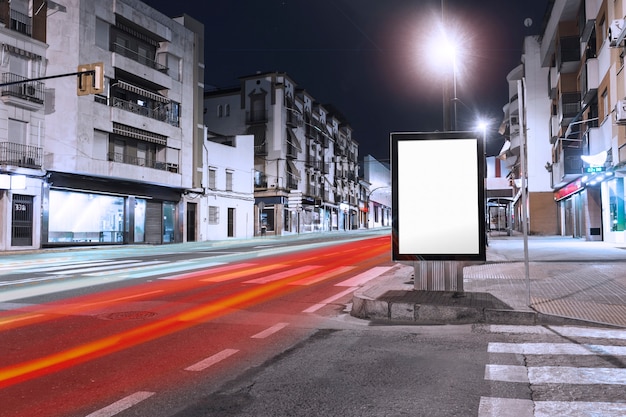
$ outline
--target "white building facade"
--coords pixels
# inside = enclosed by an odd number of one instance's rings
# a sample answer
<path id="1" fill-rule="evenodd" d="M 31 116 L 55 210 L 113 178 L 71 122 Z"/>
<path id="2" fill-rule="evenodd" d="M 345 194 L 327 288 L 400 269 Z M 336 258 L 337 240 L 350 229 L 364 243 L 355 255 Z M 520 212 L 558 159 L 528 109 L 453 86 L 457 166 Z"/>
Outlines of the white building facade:
<path id="1" fill-rule="evenodd" d="M 230 137 L 216 137 L 208 136 L 205 145 L 205 178 L 203 182 L 206 186 L 202 194 L 198 194 L 197 200 L 200 208 L 199 216 L 201 220 L 199 241 L 203 241 L 236 238 L 243 239 L 253 237 L 255 221 L 253 176 L 254 156 L 254 137 L 250 135 L 241 135 Z"/>
<path id="2" fill-rule="evenodd" d="M 377 160 L 372 155 L 366 155 L 363 160 L 363 179 L 369 186 L 363 190 L 365 194 L 363 200 L 366 215 L 365 218 L 365 227 L 370 228 L 391 227 L 391 175 L 389 167 Z"/>

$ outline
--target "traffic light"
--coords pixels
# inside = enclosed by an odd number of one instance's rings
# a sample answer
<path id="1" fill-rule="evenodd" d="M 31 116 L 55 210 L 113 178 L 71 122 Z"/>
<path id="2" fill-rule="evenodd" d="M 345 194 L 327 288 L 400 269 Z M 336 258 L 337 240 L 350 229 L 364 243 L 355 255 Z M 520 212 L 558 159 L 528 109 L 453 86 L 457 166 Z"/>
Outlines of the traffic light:
<path id="1" fill-rule="evenodd" d="M 78 96 L 93 94 L 101 94 L 104 90 L 104 64 L 101 62 L 98 63 L 81 65 L 78 66 L 77 75 L 77 94 Z"/>

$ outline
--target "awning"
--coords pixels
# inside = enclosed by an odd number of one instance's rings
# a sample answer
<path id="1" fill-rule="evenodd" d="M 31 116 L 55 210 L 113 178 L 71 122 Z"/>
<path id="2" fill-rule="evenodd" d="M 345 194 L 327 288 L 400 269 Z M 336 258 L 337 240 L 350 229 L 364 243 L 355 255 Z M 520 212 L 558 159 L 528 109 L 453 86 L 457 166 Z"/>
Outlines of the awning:
<path id="1" fill-rule="evenodd" d="M 293 162 L 294 161 L 288 160 L 287 159 L 288 171 L 288 172 L 292 174 L 293 176 L 299 180 L 301 179 L 300 173 Z"/>
<path id="2" fill-rule="evenodd" d="M 126 82 L 122 81 L 118 81 L 113 85 L 117 85 L 118 87 L 123 89 L 153 100 L 165 103 L 169 103 L 170 101 L 168 98 L 145 89 L 138 87 Z"/>
<path id="3" fill-rule="evenodd" d="M 288 143 L 290 143 L 299 151 L 297 152 L 302 152 L 302 148 L 300 144 L 300 142 L 293 130 L 289 128 L 287 128 L 288 140 L 287 138 Z"/>
<path id="4" fill-rule="evenodd" d="M 168 145 L 167 144 L 167 137 L 162 135 L 129 126 L 114 122 L 113 125 L 113 133 L 119 135 L 157 144 L 164 146 Z"/>

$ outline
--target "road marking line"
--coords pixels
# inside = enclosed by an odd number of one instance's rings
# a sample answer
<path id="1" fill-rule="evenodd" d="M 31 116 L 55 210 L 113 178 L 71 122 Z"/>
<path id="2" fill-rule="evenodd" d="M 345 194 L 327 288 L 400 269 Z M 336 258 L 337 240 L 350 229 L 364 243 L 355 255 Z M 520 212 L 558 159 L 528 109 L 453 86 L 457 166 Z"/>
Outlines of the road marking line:
<path id="1" fill-rule="evenodd" d="M 108 406 L 94 412 L 85 417 L 108 417 L 113 416 L 129 408 L 150 397 L 156 393 L 152 392 L 147 392 L 141 391 L 130 395 Z"/>
<path id="2" fill-rule="evenodd" d="M 381 275 L 389 270 L 393 268 L 393 266 L 380 266 L 378 267 L 374 267 L 369 270 L 355 276 L 349 279 L 339 283 L 334 286 L 354 287 L 362 285 L 368 281 Z"/>
<path id="3" fill-rule="evenodd" d="M 604 417 L 623 417 L 626 413 L 626 403 L 598 402 L 560 401 L 535 401 L 522 399 L 506 398 L 481 397 L 479 406 L 478 417 L 548 417 L 557 415 L 578 416 L 590 416 L 601 415 Z"/>
<path id="4" fill-rule="evenodd" d="M 262 266 L 246 269 L 239 270 L 222 275 L 218 275 L 214 277 L 203 279 L 199 281 L 206 282 L 221 282 L 233 279 L 241 278 L 246 275 L 265 272 L 277 269 L 283 268 L 287 265 L 281 264 L 277 264 L 273 265 L 268 265 Z"/>
<path id="5" fill-rule="evenodd" d="M 478 417 L 534 417 L 534 405 L 532 400 L 508 398 L 480 397 L 480 400 L 478 413 Z"/>
<path id="6" fill-rule="evenodd" d="M 488 348 L 488 352 L 493 353 L 509 353 L 531 355 L 539 355 L 543 354 L 552 355 L 601 355 L 626 356 L 626 346 L 595 345 L 587 344 L 562 343 L 489 343 Z"/>
<path id="7" fill-rule="evenodd" d="M 487 364 L 485 371 L 485 379 L 490 380 L 510 382 L 517 382 L 535 384 L 561 383 L 566 384 L 597 384 L 626 385 L 626 369 L 608 368 L 583 368 L 556 366 L 536 367 L 532 367 L 505 365 L 499 365 Z"/>
<path id="8" fill-rule="evenodd" d="M 324 300 L 319 303 L 312 306 L 302 311 L 304 313 L 312 313 L 344 296 L 356 290 L 356 286 L 352 288 L 349 288 Z"/>
<path id="9" fill-rule="evenodd" d="M 192 261 L 189 262 L 185 261 L 183 266 L 183 262 L 178 262 L 171 265 L 166 268 L 160 270 L 159 273 L 177 272 L 181 270 L 191 269 L 190 264 L 195 263 Z M 181 275 L 167 276 L 161 277 L 156 278 L 162 280 L 178 280 L 183 279 L 190 278 L 190 274 L 183 274 Z M 207 264 L 202 265 L 202 267 L 211 268 L 211 267 L 225 264 L 222 262 L 212 262 Z M 152 271 L 147 273 L 153 275 Z"/>
<path id="10" fill-rule="evenodd" d="M 103 268 L 98 272 L 92 272 L 83 274 L 87 276 L 92 276 L 96 277 L 101 276 L 126 273 L 136 271 L 140 271 L 154 267 L 156 265 L 161 265 L 169 261 L 150 261 L 148 262 L 139 262 L 135 264 L 131 264 L 127 265 L 123 268 L 119 269 L 116 267 Z M 98 271 L 97 267 L 92 269 L 92 271 Z M 72 271 L 70 272 L 74 273 L 77 271 Z"/>
<path id="11" fill-rule="evenodd" d="M 293 269 L 292 269 L 278 273 L 255 279 L 243 282 L 249 284 L 265 284 L 269 282 L 276 281 L 290 276 L 295 275 L 315 269 L 320 268 L 320 266 L 314 265 L 308 265 Z"/>
<path id="12" fill-rule="evenodd" d="M 281 330 L 290 324 L 288 323 L 277 323 L 277 324 L 267 329 L 252 336 L 250 337 L 252 338 L 256 338 L 258 339 L 265 338 Z"/>
<path id="13" fill-rule="evenodd" d="M 4 319 L 0 319 L 0 326 L 2 326 L 10 324 L 21 321 L 39 317 L 44 316 L 44 314 L 30 314 L 32 315 L 21 316 L 23 317 Z"/>
<path id="14" fill-rule="evenodd" d="M 344 266 L 342 267 L 335 268 L 327 272 L 323 272 L 310 277 L 306 277 L 289 283 L 289 285 L 295 285 L 306 286 L 311 285 L 324 280 L 331 278 L 335 276 L 351 270 L 355 268 L 354 266 Z"/>
<path id="15" fill-rule="evenodd" d="M 533 334 L 560 335 L 570 337 L 604 338 L 617 339 L 626 340 L 626 333 L 624 330 L 598 329 L 585 328 L 566 326 L 550 326 L 546 327 L 532 326 L 497 325 L 496 325 L 489 325 L 489 331 L 493 333 L 506 333 L 529 334 Z"/>
<path id="16" fill-rule="evenodd" d="M 88 267 L 84 267 L 86 264 L 71 266 L 73 265 L 67 265 L 60 268 L 51 268 L 44 271 L 50 274 L 74 274 L 86 272 L 93 272 L 97 271 L 114 269 L 119 268 L 123 268 L 132 265 L 140 265 L 144 261 L 136 260 L 126 260 L 122 261 L 101 262 L 95 262 Z M 80 268 L 75 268 L 77 266 Z"/>
<path id="17" fill-rule="evenodd" d="M 540 417 L 545 417 L 561 415 L 562 416 L 591 416 L 614 417 L 623 417 L 626 413 L 626 403 L 599 402 L 555 401 L 539 401 L 535 403 L 535 416 Z"/>
<path id="18" fill-rule="evenodd" d="M 82 304 L 78 305 L 81 307 L 85 307 L 97 305 L 102 304 L 107 304 L 119 301 L 122 301 L 135 298 L 143 297 L 143 296 L 156 294 L 165 292 L 163 291 L 165 290 L 154 290 L 156 291 L 144 292 L 146 293 L 137 294 L 119 298 L 101 301 L 90 303 Z"/>
<path id="19" fill-rule="evenodd" d="M 222 351 L 195 364 L 185 368 L 185 370 L 192 371 L 201 371 L 233 355 L 240 350 L 234 349 L 226 349 Z"/>

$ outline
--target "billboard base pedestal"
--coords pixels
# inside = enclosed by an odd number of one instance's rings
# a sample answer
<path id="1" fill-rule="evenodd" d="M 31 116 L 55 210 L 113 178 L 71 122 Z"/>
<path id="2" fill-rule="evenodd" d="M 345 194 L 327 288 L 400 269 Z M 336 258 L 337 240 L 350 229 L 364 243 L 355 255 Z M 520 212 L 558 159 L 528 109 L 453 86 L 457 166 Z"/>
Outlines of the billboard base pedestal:
<path id="1" fill-rule="evenodd" d="M 463 293 L 463 268 L 468 263 L 459 261 L 418 261 L 414 263 L 414 289 L 426 291 L 453 291 Z"/>

